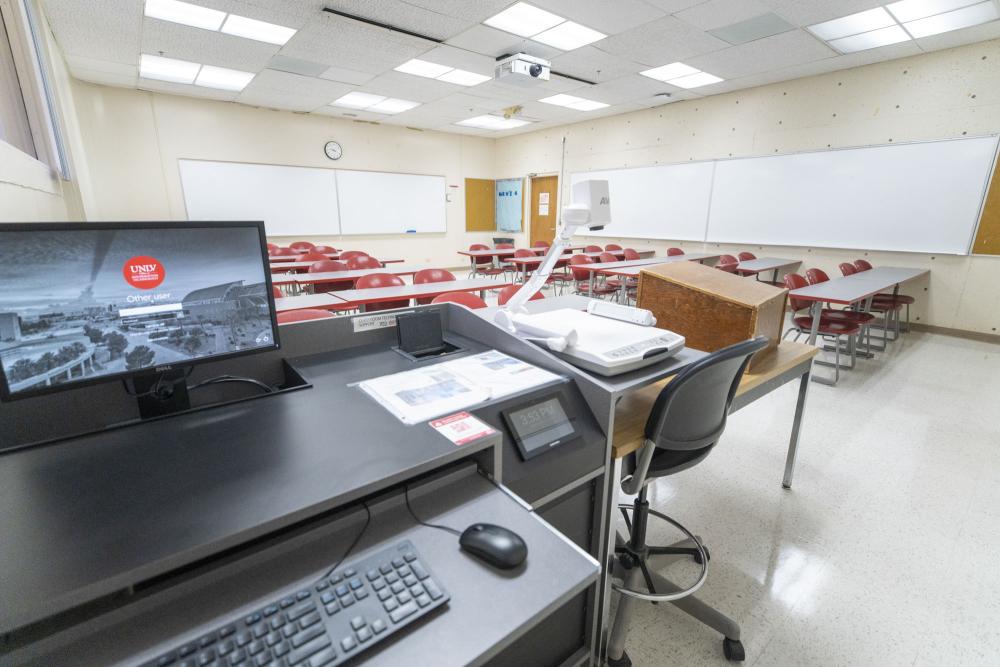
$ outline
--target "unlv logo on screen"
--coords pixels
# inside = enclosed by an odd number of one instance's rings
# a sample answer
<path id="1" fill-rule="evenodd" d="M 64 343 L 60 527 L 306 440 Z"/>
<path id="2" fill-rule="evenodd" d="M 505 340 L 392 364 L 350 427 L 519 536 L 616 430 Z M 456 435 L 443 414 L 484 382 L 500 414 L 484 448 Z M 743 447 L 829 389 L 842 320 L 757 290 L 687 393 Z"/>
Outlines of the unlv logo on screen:
<path id="1" fill-rule="evenodd" d="M 135 256 L 126 261 L 123 267 L 123 274 L 126 281 L 134 287 L 141 289 L 152 289 L 158 287 L 165 278 L 165 270 L 162 264 L 155 258 L 148 256 Z"/>

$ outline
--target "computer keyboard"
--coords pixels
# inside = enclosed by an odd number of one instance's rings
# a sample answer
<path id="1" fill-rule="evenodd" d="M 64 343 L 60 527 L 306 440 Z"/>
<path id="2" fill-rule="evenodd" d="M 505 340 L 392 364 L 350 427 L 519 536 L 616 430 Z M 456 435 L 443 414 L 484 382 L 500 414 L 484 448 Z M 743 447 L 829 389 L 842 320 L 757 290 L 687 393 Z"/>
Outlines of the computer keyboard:
<path id="1" fill-rule="evenodd" d="M 175 648 L 146 663 L 143 667 L 331 667 L 342 664 L 449 601 L 450 596 L 434 579 L 410 542 L 406 540 L 367 557 L 342 566 L 321 580 L 218 627 L 196 639 Z"/>

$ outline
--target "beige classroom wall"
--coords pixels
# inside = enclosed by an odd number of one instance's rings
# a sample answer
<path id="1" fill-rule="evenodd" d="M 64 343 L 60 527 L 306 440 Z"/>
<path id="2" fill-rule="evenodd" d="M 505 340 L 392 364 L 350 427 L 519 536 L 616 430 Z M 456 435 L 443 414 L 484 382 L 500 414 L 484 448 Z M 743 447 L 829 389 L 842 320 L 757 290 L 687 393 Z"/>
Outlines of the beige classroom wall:
<path id="1" fill-rule="evenodd" d="M 963 47 L 714 96 L 498 139 L 496 173 L 557 172 L 560 164 L 562 137 L 566 137 L 566 173 L 734 157 L 760 156 L 814 150 L 1000 133 L 1000 39 Z M 867 252 L 863 249 L 816 249 L 780 246 L 739 246 L 641 239 L 579 237 L 603 245 L 610 242 L 654 247 L 662 253 L 669 246 L 678 246 L 690 251 L 719 250 L 726 254 L 748 249 L 758 255 L 804 259 L 802 268 L 818 267 L 837 277 L 839 263 L 865 257 L 875 265 L 930 268 L 930 279 L 907 284 L 902 292 L 918 297 L 910 315 L 920 323 L 987 334 L 1000 333 L 1000 257 L 935 255 L 911 253 Z M 663 212 L 664 230 L 669 227 L 670 210 Z"/>
<path id="2" fill-rule="evenodd" d="M 263 109 L 235 104 L 74 82 L 78 118 L 83 134 L 95 203 L 86 211 L 89 220 L 187 220 L 178 166 L 180 158 L 445 175 L 451 201 L 447 205 L 447 234 L 277 237 L 272 240 L 280 244 L 302 239 L 346 249 L 360 249 L 382 258 L 403 258 L 408 262 L 446 267 L 467 266 L 457 252 L 475 242 L 491 243 L 492 233 L 465 233 L 464 178 L 493 178 L 494 140 L 351 121 L 329 117 Z M 336 140 L 344 147 L 344 157 L 335 163 L 324 156 L 323 147 L 328 140 Z"/>

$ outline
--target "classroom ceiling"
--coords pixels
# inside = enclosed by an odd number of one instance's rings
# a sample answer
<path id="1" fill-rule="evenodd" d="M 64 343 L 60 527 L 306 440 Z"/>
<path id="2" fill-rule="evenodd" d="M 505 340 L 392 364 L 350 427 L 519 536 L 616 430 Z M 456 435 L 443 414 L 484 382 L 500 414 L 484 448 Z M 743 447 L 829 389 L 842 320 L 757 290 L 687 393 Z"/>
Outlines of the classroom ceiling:
<path id="1" fill-rule="evenodd" d="M 502 0 L 191 0 L 197 6 L 295 29 L 294 35 L 281 45 L 145 16 L 145 0 L 42 0 L 49 22 L 74 76 L 95 83 L 234 102 L 248 105 L 443 131 L 497 137 L 838 70 L 1000 37 L 1000 19 L 917 39 L 907 23 L 902 42 L 844 54 L 806 28 L 868 9 L 883 17 L 889 3 L 872 0 L 532 0 L 528 4 L 607 35 L 589 44 L 567 51 L 484 24 L 517 2 Z M 520 51 L 552 61 L 552 80 L 519 87 L 491 79 L 470 87 L 394 70 L 413 58 L 491 77 L 496 56 Z M 249 82 L 240 92 L 140 77 L 142 53 L 245 72 Z M 686 89 L 639 74 L 646 70 L 678 62 L 724 80 Z M 418 103 L 414 109 L 392 114 L 332 106 L 331 102 L 354 91 Z M 504 108 L 522 107 L 515 117 L 532 122 L 514 129 L 490 130 L 455 124 L 480 115 L 502 116 Z M 594 110 L 579 110 L 537 101 L 561 93 L 608 105 Z M 978 0 L 909 0 L 915 3 L 934 3 L 946 9 L 973 4 Z M 430 38 L 426 39 L 324 11 L 324 7 Z M 959 12 L 994 11 L 1000 0 L 979 0 L 980 6 Z M 901 32 L 897 23 L 871 34 Z"/>

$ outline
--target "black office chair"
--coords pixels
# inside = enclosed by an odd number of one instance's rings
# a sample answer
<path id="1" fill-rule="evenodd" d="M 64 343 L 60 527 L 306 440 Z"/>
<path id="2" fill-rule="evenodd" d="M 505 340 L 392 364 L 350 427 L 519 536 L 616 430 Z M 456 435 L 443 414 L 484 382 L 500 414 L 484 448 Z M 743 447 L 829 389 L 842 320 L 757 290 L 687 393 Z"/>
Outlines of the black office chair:
<path id="1" fill-rule="evenodd" d="M 629 534 L 628 541 L 619 536 L 615 551 L 615 573 L 625 584 L 612 584 L 621 596 L 608 647 L 608 666 L 625 667 L 632 664 L 624 649 L 630 620 L 636 601 L 668 602 L 724 635 L 723 651 L 728 660 L 743 661 L 745 657 L 738 624 L 691 595 L 705 582 L 709 554 L 696 536 L 671 518 L 649 508 L 646 487 L 652 480 L 691 468 L 707 457 L 722 435 L 735 393 L 752 354 L 764 348 L 769 340 L 764 337 L 758 337 L 719 350 L 688 366 L 664 387 L 653 405 L 645 427 L 645 444 L 624 463 L 631 474 L 622 481 L 622 490 L 628 494 L 638 493 L 634 503 L 620 505 Z M 647 564 L 654 556 L 691 556 L 702 566 L 701 576 L 693 586 L 683 589 L 651 570 Z M 646 545 L 647 522 L 650 515 L 663 519 L 687 535 L 687 539 L 674 545 L 663 547 Z M 647 590 L 637 590 L 644 583 Z"/>

